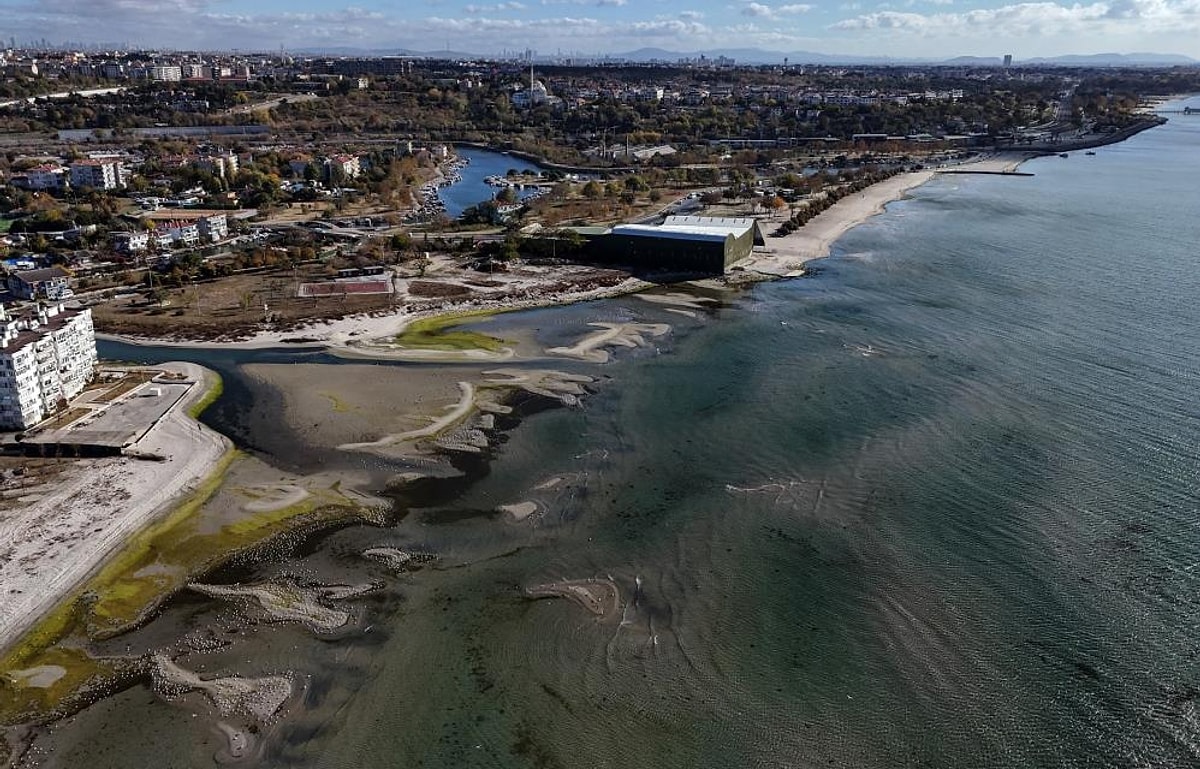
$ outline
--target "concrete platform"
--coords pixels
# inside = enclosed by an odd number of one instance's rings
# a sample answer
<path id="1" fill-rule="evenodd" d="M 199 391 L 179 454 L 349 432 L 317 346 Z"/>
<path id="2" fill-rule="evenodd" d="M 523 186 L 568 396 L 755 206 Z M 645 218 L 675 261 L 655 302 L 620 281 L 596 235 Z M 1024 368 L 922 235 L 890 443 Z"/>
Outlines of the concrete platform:
<path id="1" fill-rule="evenodd" d="M 112 449 L 114 453 L 137 442 L 196 384 L 191 381 L 165 381 L 157 380 L 141 385 L 116 401 L 64 427 L 40 432 L 23 440 L 24 444 Z"/>

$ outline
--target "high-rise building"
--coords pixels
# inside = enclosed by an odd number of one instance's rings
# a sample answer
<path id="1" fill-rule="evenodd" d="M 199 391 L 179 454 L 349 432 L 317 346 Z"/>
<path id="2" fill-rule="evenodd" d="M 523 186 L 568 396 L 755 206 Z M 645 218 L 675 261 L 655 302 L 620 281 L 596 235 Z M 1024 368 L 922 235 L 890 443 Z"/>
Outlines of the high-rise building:
<path id="1" fill-rule="evenodd" d="M 1006 54 L 1003 58 L 1003 67 L 1007 68 L 1011 67 L 1013 58 L 1012 54 Z"/>
<path id="2" fill-rule="evenodd" d="M 40 306 L 29 317 L 11 318 L 0 305 L 0 429 L 23 430 L 32 427 L 66 406 L 93 377 L 97 358 L 94 330 L 90 309 L 65 310 L 62 304 Z"/>

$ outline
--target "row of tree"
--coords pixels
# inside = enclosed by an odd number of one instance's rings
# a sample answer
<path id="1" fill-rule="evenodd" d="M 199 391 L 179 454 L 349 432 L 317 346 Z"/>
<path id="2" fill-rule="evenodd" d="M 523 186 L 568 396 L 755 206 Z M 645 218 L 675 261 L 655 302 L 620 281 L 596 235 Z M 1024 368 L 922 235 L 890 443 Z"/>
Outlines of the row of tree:
<path id="1" fill-rule="evenodd" d="M 853 180 L 827 187 L 821 197 L 808 200 L 804 207 L 795 212 L 790 218 L 782 223 L 771 235 L 777 237 L 784 237 L 798 230 L 819 214 L 831 207 L 840 200 L 896 175 L 904 169 L 898 168 L 862 170 Z"/>

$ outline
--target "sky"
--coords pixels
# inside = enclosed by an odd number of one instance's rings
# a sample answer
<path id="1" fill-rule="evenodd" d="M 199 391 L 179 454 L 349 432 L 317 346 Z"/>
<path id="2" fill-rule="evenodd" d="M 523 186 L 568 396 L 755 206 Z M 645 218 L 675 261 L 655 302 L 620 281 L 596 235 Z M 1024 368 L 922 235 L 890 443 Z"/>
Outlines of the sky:
<path id="1" fill-rule="evenodd" d="M 1150 52 L 1183 54 L 1200 59 L 1200 0 L 1106 0 L 1014 2 L 1007 0 L 583 0 L 361 0 L 349 6 L 326 0 L 0 0 L 0 44 L 45 39 L 56 44 L 67 41 L 184 50 L 271 51 L 337 47 L 429 51 L 449 50 L 489 55 L 532 49 L 540 55 L 620 53 L 648 47 L 684 52 L 732 48 L 756 48 L 773 51 L 931 58 L 1014 55 L 1017 59 L 1068 54 Z"/>

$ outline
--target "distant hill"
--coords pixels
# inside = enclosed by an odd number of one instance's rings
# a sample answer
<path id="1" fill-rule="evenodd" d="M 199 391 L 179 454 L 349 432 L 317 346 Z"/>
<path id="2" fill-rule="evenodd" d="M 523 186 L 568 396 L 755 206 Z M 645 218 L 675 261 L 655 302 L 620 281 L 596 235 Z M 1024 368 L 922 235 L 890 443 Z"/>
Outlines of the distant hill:
<path id="1" fill-rule="evenodd" d="M 643 48 L 632 51 L 612 54 L 611 58 L 639 62 L 661 61 L 670 62 L 687 59 L 728 57 L 742 64 L 783 64 L 785 60 L 792 65 L 814 64 L 821 65 L 882 65 L 926 64 L 958 66 L 998 67 L 1002 65 L 1002 57 L 961 56 L 947 59 L 862 56 L 801 51 L 783 52 L 752 48 L 742 49 L 718 49 L 688 52 L 670 51 L 658 48 Z M 1197 60 L 1177 54 L 1137 53 L 1124 54 L 1103 53 L 1091 55 L 1067 55 L 1055 57 L 1044 57 L 1013 61 L 1018 65 L 1103 67 L 1114 66 L 1167 66 L 1197 64 Z"/>
<path id="2" fill-rule="evenodd" d="M 1002 58 L 998 57 L 988 57 L 961 56 L 946 60 L 940 63 L 948 65 L 959 66 L 997 67 L 1002 66 L 1003 62 Z"/>
<path id="3" fill-rule="evenodd" d="M 860 56 L 803 51 L 781 52 L 754 48 L 716 49 L 701 51 L 677 51 L 649 47 L 629 51 L 587 57 L 591 59 L 607 59 L 637 63 L 660 62 L 673 63 L 682 59 L 693 60 L 703 57 L 710 59 L 726 57 L 740 64 L 783 64 L 786 60 L 789 65 L 862 65 L 875 66 L 923 64 L 957 66 L 997 67 L 1002 65 L 1001 57 L 962 56 L 945 59 Z M 1122 67 L 1190 65 L 1198 63 L 1196 59 L 1177 54 L 1145 53 L 1100 53 L 1089 55 L 1069 55 L 1014 60 L 1015 65 L 1082 67 Z M 295 51 L 300 54 L 348 57 L 410 56 L 424 58 L 465 60 L 496 58 L 494 54 L 448 50 L 420 51 L 409 49 L 366 49 L 343 46 L 331 46 Z M 543 62 L 557 61 L 560 57 L 540 56 L 536 60 Z"/>
<path id="4" fill-rule="evenodd" d="M 1141 53 L 1120 54 L 1115 52 L 1087 55 L 1068 55 L 1045 58 L 1035 58 L 1024 60 L 1018 63 L 1025 64 L 1105 67 L 1114 66 L 1170 66 L 1196 64 L 1197 60 L 1183 55 L 1175 54 Z"/>

